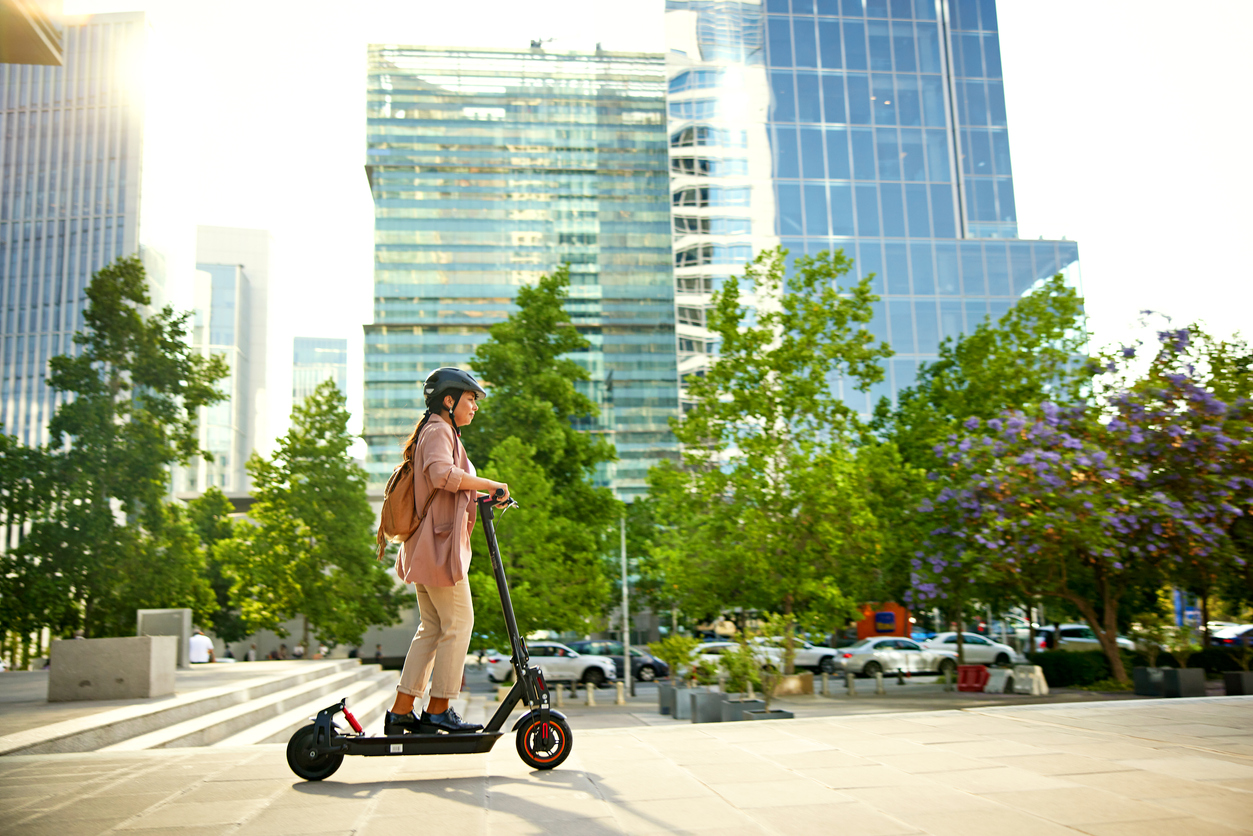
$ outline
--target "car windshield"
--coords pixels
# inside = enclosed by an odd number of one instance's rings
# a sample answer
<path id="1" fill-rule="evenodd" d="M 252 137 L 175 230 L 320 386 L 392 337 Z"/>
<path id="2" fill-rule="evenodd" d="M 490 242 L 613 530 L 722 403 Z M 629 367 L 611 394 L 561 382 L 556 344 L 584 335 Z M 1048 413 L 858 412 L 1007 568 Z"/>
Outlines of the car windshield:
<path id="1" fill-rule="evenodd" d="M 866 639 L 861 639 L 855 642 L 848 646 L 848 648 L 863 648 L 868 646 L 873 640 L 868 638 Z"/>

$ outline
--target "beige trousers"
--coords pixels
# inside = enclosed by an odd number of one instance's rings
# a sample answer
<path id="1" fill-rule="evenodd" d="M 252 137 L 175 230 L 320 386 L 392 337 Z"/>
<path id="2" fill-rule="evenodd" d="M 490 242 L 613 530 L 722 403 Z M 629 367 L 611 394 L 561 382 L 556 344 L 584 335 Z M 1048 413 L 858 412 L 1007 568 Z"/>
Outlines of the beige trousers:
<path id="1" fill-rule="evenodd" d="M 431 680 L 430 697 L 452 699 L 460 693 L 465 657 L 471 640 L 474 617 L 470 588 L 466 578 L 450 587 L 416 585 L 420 625 L 407 653 L 397 690 L 420 700 L 425 691 L 427 680 Z"/>

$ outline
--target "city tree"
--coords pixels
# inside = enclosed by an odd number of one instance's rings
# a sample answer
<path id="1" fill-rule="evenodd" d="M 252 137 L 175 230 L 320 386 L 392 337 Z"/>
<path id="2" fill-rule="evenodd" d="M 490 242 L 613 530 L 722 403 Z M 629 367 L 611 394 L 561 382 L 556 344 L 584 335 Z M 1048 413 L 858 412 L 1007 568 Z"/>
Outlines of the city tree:
<path id="1" fill-rule="evenodd" d="M 347 430 L 349 416 L 343 395 L 333 381 L 327 380 L 292 411 L 292 427 L 278 442 L 278 450 L 268 459 L 254 453 L 247 463 L 254 500 L 246 520 L 234 524 L 232 537 L 215 542 L 214 555 L 223 576 L 230 579 L 230 600 L 248 633 L 265 628 L 284 634 L 283 621 L 302 616 L 301 640 L 308 651 L 312 634 L 327 642 L 357 644 L 369 626 L 394 624 L 398 618 L 400 600 L 391 571 L 375 560 L 374 514 L 367 499 L 366 474 L 348 455 L 354 439 Z"/>
<path id="2" fill-rule="evenodd" d="M 719 343 L 719 353 L 704 376 L 686 381 L 694 406 L 672 427 L 685 446 L 682 464 L 665 463 L 650 470 L 650 493 L 663 533 L 655 547 L 664 564 L 665 582 L 684 606 L 710 612 L 734 606 L 781 613 L 789 624 L 817 619 L 828 623 L 853 611 L 860 571 L 878 552 L 877 524 L 870 510 L 865 479 L 851 445 L 857 417 L 831 388 L 840 377 L 864 390 L 883 376 L 880 360 L 891 353 L 864 328 L 872 316 L 870 278 L 841 287 L 852 263 L 840 252 L 798 257 L 785 282 L 786 250 L 778 249 L 763 253 L 746 266 L 744 278 L 730 278 L 713 297 L 707 325 Z M 785 656 L 792 655 L 791 631 L 785 637 Z"/>
<path id="3" fill-rule="evenodd" d="M 196 433 L 196 411 L 223 398 L 214 385 L 228 373 L 223 359 L 195 353 L 186 340 L 188 313 L 176 313 L 170 305 L 154 311 L 143 265 L 138 257 L 123 257 L 95 273 L 85 292 L 84 330 L 73 337 L 79 351 L 50 359 L 48 385 L 64 396 L 48 426 L 50 441 L 45 450 L 24 452 L 21 460 L 29 484 L 37 486 L 37 512 L 28 518 L 19 543 L 6 558 L 18 564 L 9 581 L 22 578 L 46 626 L 61 631 L 81 625 L 89 637 L 133 634 L 136 607 L 192 607 L 200 617 L 213 608 L 203 573 L 203 554 L 188 538 L 184 515 L 166 504 L 170 466 L 200 454 Z"/>
<path id="4" fill-rule="evenodd" d="M 588 430 L 598 413 L 597 404 L 579 390 L 579 384 L 590 379 L 589 371 L 575 359 L 591 345 L 575 328 L 565 307 L 569 285 L 569 267 L 564 265 L 532 286 L 519 287 L 516 312 L 490 329 L 489 338 L 478 346 L 470 364 L 489 391 L 473 423 L 462 431 L 468 453 L 490 478 L 507 482 L 522 507 L 501 520 L 500 539 L 514 603 L 522 630 L 546 628 L 588 630 L 593 622 L 602 618 L 610 600 L 610 586 L 602 560 L 613 541 L 621 506 L 608 488 L 595 486 L 597 466 L 615 459 L 614 446 L 601 434 Z M 476 559 L 471 565 L 470 580 L 480 600 L 494 601 L 496 592 L 480 525 L 472 535 Z M 496 606 L 479 610 L 477 631 L 503 642 L 504 630 Z"/>
<path id="5" fill-rule="evenodd" d="M 910 597 L 915 603 L 943 600 L 982 588 L 1010 588 L 1026 598 L 1051 597 L 1070 604 L 1094 630 L 1116 679 L 1127 679 L 1115 638 L 1128 616 L 1122 602 L 1138 586 L 1155 591 L 1165 579 L 1182 585 L 1219 574 L 1240 560 L 1228 532 L 1253 499 L 1253 413 L 1248 402 L 1227 403 L 1215 397 L 1190 353 L 1190 329 L 1163 331 L 1147 372 L 1137 376 L 1137 347 L 1130 346 L 1099 358 L 1092 366 L 1098 382 L 1098 398 L 1063 408 L 1047 401 L 1029 413 L 1008 411 L 986 422 L 973 416 L 936 450 L 943 463 L 933 475 L 941 490 L 918 508 L 929 535 L 913 558 Z"/>

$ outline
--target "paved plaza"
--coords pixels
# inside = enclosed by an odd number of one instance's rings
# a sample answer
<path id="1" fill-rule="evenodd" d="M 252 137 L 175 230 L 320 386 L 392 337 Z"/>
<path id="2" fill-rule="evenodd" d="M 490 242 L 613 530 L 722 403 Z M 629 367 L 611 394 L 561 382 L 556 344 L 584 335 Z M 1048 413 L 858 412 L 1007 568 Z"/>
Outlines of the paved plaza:
<path id="1" fill-rule="evenodd" d="M 575 834 L 665 833 L 890 835 L 912 833 L 1033 836 L 1058 834 L 1208 836 L 1253 832 L 1253 697 L 996 707 L 726 724 L 650 726 L 575 731 L 573 755 L 554 772 L 530 772 L 519 759 L 508 736 L 488 755 L 346 759 L 338 773 L 321 784 L 300 782 L 287 768 L 282 745 L 0 757 L 0 828 L 6 836 L 93 836 L 106 833 L 237 834 Z"/>

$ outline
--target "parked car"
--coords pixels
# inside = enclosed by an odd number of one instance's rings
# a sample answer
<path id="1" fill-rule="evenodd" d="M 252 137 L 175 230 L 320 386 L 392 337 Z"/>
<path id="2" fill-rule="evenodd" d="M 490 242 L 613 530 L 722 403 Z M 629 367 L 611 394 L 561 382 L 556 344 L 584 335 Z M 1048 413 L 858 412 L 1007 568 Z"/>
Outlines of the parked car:
<path id="1" fill-rule="evenodd" d="M 734 650 L 739 647 L 738 643 L 726 641 L 704 642 L 693 651 L 696 661 L 714 669 L 718 669 L 720 665 L 720 658 L 723 653 Z M 758 645 L 755 649 L 755 654 L 759 657 L 764 667 L 768 662 L 773 661 L 777 664 L 782 660 L 782 649 Z"/>
<path id="2" fill-rule="evenodd" d="M 965 663 L 983 665 L 1006 665 L 1014 663 L 1025 663 L 1027 659 L 1010 646 L 973 633 L 963 632 L 963 650 Z M 957 635 L 954 631 L 936 634 L 933 638 L 921 643 L 924 648 L 957 652 Z"/>
<path id="3" fill-rule="evenodd" d="M 1229 647 L 1236 647 L 1242 644 L 1253 648 L 1253 625 L 1244 624 L 1227 627 L 1213 632 L 1211 636 L 1212 643 L 1218 646 Z"/>
<path id="4" fill-rule="evenodd" d="M 667 664 L 639 647 L 631 646 L 632 674 L 637 681 L 650 682 L 669 675 L 669 669 Z M 610 658 L 614 661 L 616 678 L 623 678 L 622 656 L 623 645 L 620 641 L 600 640 L 587 640 L 583 641 L 570 642 L 569 646 L 581 654 L 591 654 Z"/>
<path id="5" fill-rule="evenodd" d="M 839 656 L 839 651 L 833 648 L 821 645 L 816 645 L 805 639 L 798 637 L 794 639 L 793 665 L 798 670 L 807 670 L 817 673 L 834 673 L 837 667 L 836 662 Z M 773 637 L 768 640 L 761 638 L 753 639 L 754 644 L 765 648 L 777 663 L 781 663 L 784 655 L 783 637 Z"/>
<path id="6" fill-rule="evenodd" d="M 1098 650 L 1102 649 L 1099 641 L 1091 628 L 1083 624 L 1070 623 L 1060 625 L 1060 630 L 1055 649 L 1071 651 Z M 1036 634 L 1037 647 L 1040 651 L 1049 649 L 1050 638 L 1054 630 L 1052 625 L 1037 627 Z M 1127 637 L 1118 636 L 1116 640 L 1119 647 L 1129 651 L 1136 650 L 1135 643 Z"/>
<path id="7" fill-rule="evenodd" d="M 842 649 L 837 664 L 840 670 L 850 671 L 856 675 L 873 676 L 877 672 L 893 673 L 899 670 L 910 673 L 941 673 L 946 670 L 952 673 L 957 670 L 956 652 L 924 647 L 911 639 L 887 637 L 862 639 Z"/>
<path id="8" fill-rule="evenodd" d="M 580 653 L 560 642 L 527 642 L 531 662 L 539 668 L 548 682 L 583 682 L 598 687 L 605 682 L 617 679 L 616 668 L 612 659 L 604 656 Z M 509 654 L 493 654 L 486 659 L 488 679 L 496 684 L 509 681 L 513 674 Z"/>

